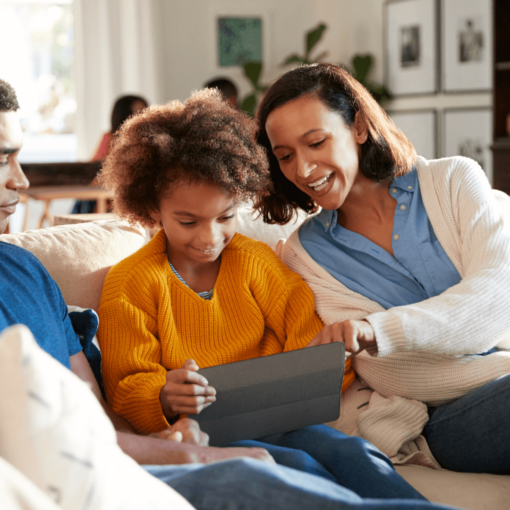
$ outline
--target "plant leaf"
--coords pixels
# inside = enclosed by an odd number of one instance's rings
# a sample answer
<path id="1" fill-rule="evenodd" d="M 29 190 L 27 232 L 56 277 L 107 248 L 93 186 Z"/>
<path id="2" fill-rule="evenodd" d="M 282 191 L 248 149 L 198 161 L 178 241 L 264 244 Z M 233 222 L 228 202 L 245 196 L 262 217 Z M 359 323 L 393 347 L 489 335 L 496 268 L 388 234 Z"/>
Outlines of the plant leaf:
<path id="1" fill-rule="evenodd" d="M 283 64 L 284 66 L 293 63 L 306 63 L 306 60 L 302 57 L 296 54 L 293 54 L 286 59 Z"/>
<path id="2" fill-rule="evenodd" d="M 357 55 L 352 59 L 353 75 L 360 83 L 364 84 L 367 79 L 373 64 L 373 57 L 369 54 L 365 55 Z"/>
<path id="3" fill-rule="evenodd" d="M 312 29 L 306 33 L 306 60 L 308 60 L 308 56 L 315 45 L 319 42 L 322 37 L 323 33 L 327 27 L 324 23 L 320 23 L 316 28 Z"/>
<path id="4" fill-rule="evenodd" d="M 262 61 L 245 61 L 243 64 L 243 70 L 246 77 L 252 84 L 256 90 L 258 85 L 258 81 L 262 70 Z"/>
<path id="5" fill-rule="evenodd" d="M 320 62 L 328 55 L 328 51 L 325 51 L 321 53 L 314 58 L 312 59 L 310 59 L 310 63 L 316 63 Z"/>
<path id="6" fill-rule="evenodd" d="M 245 97 L 241 103 L 240 107 L 242 111 L 253 117 L 255 113 L 256 106 L 257 100 L 256 95 L 257 94 L 253 93 Z"/>

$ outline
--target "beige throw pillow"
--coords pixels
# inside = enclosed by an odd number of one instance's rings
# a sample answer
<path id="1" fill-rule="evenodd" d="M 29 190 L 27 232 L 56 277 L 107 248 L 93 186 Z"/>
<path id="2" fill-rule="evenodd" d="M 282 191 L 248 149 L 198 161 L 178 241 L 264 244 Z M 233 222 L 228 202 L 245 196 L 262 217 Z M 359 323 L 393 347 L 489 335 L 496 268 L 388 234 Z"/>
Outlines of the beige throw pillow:
<path id="1" fill-rule="evenodd" d="M 112 266 L 138 250 L 150 240 L 146 229 L 131 226 L 119 220 L 105 220 L 94 222 L 60 226 L 21 233 L 2 235 L 0 240 L 19 246 L 29 251 L 39 259 L 59 286 L 66 303 L 83 308 L 91 308 L 97 311 L 99 307 L 101 294 L 106 275 Z"/>

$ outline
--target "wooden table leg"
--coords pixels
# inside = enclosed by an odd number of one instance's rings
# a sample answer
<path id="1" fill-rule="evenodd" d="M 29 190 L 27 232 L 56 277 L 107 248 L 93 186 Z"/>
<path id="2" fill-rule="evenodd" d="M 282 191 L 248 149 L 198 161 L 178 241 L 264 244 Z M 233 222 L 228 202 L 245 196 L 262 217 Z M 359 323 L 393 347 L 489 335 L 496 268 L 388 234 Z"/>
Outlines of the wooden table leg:
<path id="1" fill-rule="evenodd" d="M 29 204 L 28 199 L 25 203 L 25 211 L 22 229 L 22 233 L 26 231 L 28 227 L 29 211 Z"/>
<path id="2" fill-rule="evenodd" d="M 47 199 L 49 200 L 44 200 L 45 204 L 45 207 L 43 215 L 41 218 L 38 228 L 42 228 L 44 223 L 44 220 L 47 219 L 51 227 L 52 226 L 54 225 L 53 218 L 50 211 L 51 199 Z"/>
<path id="3" fill-rule="evenodd" d="M 107 199 L 105 198 L 98 198 L 96 202 L 97 204 L 97 213 L 99 214 L 103 214 L 107 212 Z"/>

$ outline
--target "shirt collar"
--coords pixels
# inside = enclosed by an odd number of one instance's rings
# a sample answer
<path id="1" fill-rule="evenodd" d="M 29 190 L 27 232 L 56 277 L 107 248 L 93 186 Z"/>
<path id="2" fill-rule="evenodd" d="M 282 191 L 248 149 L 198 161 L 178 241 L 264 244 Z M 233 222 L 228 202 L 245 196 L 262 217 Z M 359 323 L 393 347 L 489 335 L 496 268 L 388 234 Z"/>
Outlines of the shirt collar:
<path id="1" fill-rule="evenodd" d="M 393 179 L 391 183 L 390 188 L 394 187 L 408 192 L 414 193 L 417 187 L 417 172 L 415 167 L 413 166 L 411 170 L 406 174 L 399 177 Z"/>
<path id="2" fill-rule="evenodd" d="M 316 220 L 321 224 L 326 232 L 333 229 L 337 222 L 337 210 L 330 210 L 322 209 L 320 213 L 315 216 Z"/>

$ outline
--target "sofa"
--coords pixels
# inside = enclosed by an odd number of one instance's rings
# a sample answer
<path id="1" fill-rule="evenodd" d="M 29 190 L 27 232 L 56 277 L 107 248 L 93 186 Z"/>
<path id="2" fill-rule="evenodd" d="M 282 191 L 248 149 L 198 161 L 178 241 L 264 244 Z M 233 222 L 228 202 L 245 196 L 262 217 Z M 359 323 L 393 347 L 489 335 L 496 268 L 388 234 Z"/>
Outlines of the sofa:
<path id="1" fill-rule="evenodd" d="M 138 250 L 150 240 L 151 234 L 145 229 L 117 220 L 107 220 L 88 223 L 62 226 L 16 234 L 7 234 L 0 237 L 2 241 L 14 244 L 29 250 L 42 262 L 59 286 L 68 305 L 98 310 L 102 287 L 106 276 L 111 266 Z M 471 510 L 505 510 L 510 508 L 510 476 L 458 473 L 409 465 L 395 466 L 399 473 L 429 500 Z M 274 249 L 279 239 L 286 238 L 303 221 L 304 215 L 286 226 L 266 225 L 249 208 L 239 209 L 238 232 L 264 242 Z"/>

